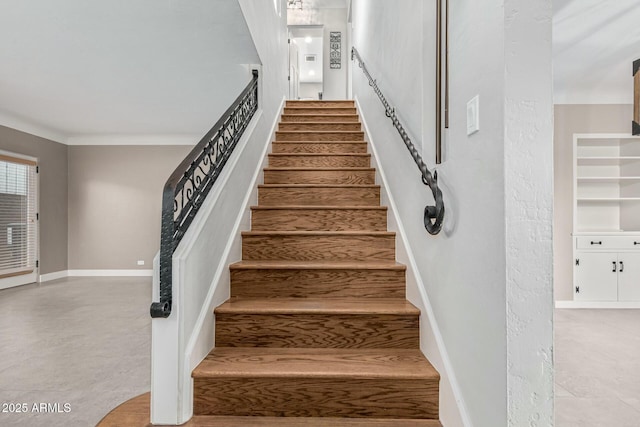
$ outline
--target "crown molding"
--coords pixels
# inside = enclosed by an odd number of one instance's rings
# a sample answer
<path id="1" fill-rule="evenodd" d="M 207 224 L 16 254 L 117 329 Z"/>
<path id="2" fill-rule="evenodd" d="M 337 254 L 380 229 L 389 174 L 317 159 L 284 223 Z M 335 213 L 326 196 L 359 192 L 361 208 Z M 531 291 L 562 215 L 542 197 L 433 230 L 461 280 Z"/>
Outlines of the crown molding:
<path id="1" fill-rule="evenodd" d="M 0 125 L 46 139 L 62 144 L 66 144 L 67 135 L 59 131 L 35 123 L 4 111 L 0 111 Z"/>

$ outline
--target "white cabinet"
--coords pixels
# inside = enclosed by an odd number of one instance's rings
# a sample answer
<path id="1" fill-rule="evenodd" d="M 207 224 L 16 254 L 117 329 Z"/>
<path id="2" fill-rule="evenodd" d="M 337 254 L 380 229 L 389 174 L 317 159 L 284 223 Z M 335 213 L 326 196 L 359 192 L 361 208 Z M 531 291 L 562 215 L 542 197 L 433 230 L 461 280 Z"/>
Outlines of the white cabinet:
<path id="1" fill-rule="evenodd" d="M 621 301 L 640 301 L 640 253 L 619 253 L 619 260 L 618 285 L 618 299 Z"/>
<path id="2" fill-rule="evenodd" d="M 574 297 L 576 301 L 618 301 L 617 253 L 582 252 L 577 254 L 576 263 L 574 271 L 575 280 Z"/>
<path id="3" fill-rule="evenodd" d="M 597 252 L 576 252 L 577 256 L 575 266 L 575 284 L 574 293 L 576 301 L 640 301 L 640 253 L 626 252 Z"/>
<path id="4" fill-rule="evenodd" d="M 640 301 L 640 137 L 622 134 L 575 134 L 574 139 L 574 218 L 573 222 L 574 256 L 574 301 L 621 302 Z"/>

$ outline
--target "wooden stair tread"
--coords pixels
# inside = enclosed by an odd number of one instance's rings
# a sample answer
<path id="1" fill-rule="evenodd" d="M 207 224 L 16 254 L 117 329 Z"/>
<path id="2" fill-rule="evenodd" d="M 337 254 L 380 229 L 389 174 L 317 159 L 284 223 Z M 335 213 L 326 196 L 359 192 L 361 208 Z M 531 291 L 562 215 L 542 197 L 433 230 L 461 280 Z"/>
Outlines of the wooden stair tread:
<path id="1" fill-rule="evenodd" d="M 319 261 L 315 262 L 303 261 L 273 261 L 269 260 L 259 261 L 252 261 L 244 260 L 229 265 L 230 269 L 319 269 L 323 270 L 326 269 L 330 270 L 357 269 L 388 270 L 397 270 L 406 271 L 406 265 L 395 262 L 386 262 L 378 261 L 374 262 L 332 261 Z"/>
<path id="2" fill-rule="evenodd" d="M 364 131 L 360 130 L 361 131 L 341 130 L 277 130 L 276 133 L 281 133 L 285 134 L 290 133 L 328 133 L 333 134 L 337 133 L 339 134 L 360 133 L 364 133 Z M 340 141 L 343 142 L 345 141 Z"/>
<path id="3" fill-rule="evenodd" d="M 327 171 L 375 171 L 375 168 L 367 167 L 268 167 L 263 169 L 265 172 L 272 171 L 312 171 L 316 172 Z"/>
<path id="4" fill-rule="evenodd" d="M 217 314 L 252 314 L 256 315 L 265 314 L 341 314 L 351 315 L 364 314 L 389 315 L 408 315 L 417 316 L 421 311 L 405 299 L 377 299 L 355 298 L 330 299 L 326 298 L 276 298 L 254 299 L 235 298 L 228 300 L 213 311 Z"/>
<path id="5" fill-rule="evenodd" d="M 439 421 L 427 419 L 388 419 L 354 418 L 314 417 L 265 417 L 253 416 L 249 417 L 233 416 L 194 416 L 184 427 L 349 427 L 353 426 L 374 427 L 442 427 Z"/>
<path id="6" fill-rule="evenodd" d="M 366 157 L 370 158 L 372 154 L 366 153 L 270 153 L 269 156 L 278 157 L 322 157 L 326 156 L 335 157 Z"/>
<path id="7" fill-rule="evenodd" d="M 438 380 L 440 376 L 419 349 L 336 349 L 316 348 L 312 349 L 294 348 L 252 348 L 216 347 L 209 354 L 192 373 L 192 378 L 205 377 L 286 377 L 365 379 L 378 378 Z"/>
<path id="8" fill-rule="evenodd" d="M 258 185 L 258 188 L 321 188 L 379 188 L 381 185 L 373 184 L 298 184 L 288 183 L 286 184 L 262 184 Z"/>
<path id="9" fill-rule="evenodd" d="M 297 114 L 285 113 L 281 116 L 292 117 L 303 116 L 308 117 L 306 116 L 325 117 L 337 117 L 341 118 L 348 117 L 357 117 L 359 118 L 358 114 L 321 114 L 323 115 L 315 114 Z M 289 108 L 300 108 L 298 107 L 286 107 Z M 339 107 L 331 107 L 334 108 L 341 108 Z M 345 107 L 348 108 L 353 108 L 351 107 Z"/>
<path id="10" fill-rule="evenodd" d="M 296 231 L 272 231 L 267 230 L 263 231 L 244 231 L 240 234 L 244 237 L 247 236 L 395 236 L 395 232 L 381 231 Z"/>
<path id="11" fill-rule="evenodd" d="M 294 141 L 273 141 L 274 144 L 361 144 L 365 145 L 368 143 L 365 141 L 359 141 L 355 140 L 351 141 L 318 141 L 303 139 L 297 139 Z M 350 131 L 346 133 L 351 133 Z"/>
<path id="12" fill-rule="evenodd" d="M 367 206 L 327 205 L 319 205 L 315 206 L 311 205 L 293 205 L 289 206 L 285 205 L 279 206 L 275 205 L 271 205 L 265 206 L 258 205 L 249 207 L 253 210 L 321 210 L 325 209 L 328 210 L 332 209 L 339 210 L 377 210 L 386 211 L 389 209 L 385 206 Z"/>
<path id="13" fill-rule="evenodd" d="M 284 124 L 288 125 L 292 124 L 299 125 L 315 125 L 319 124 L 324 125 L 341 125 L 345 124 L 349 125 L 360 124 L 359 122 L 351 122 L 347 121 L 341 122 L 335 121 L 337 122 L 321 122 L 323 121 L 314 122 L 310 121 L 310 122 L 297 123 L 285 122 L 280 122 L 280 124 Z M 343 117 L 348 115 L 333 115 L 334 116 Z M 335 132 L 332 130 L 324 130 L 330 132 Z M 286 115 L 289 116 L 291 115 Z M 326 115 L 329 116 L 331 115 Z M 354 115 L 349 115 L 352 116 Z"/>

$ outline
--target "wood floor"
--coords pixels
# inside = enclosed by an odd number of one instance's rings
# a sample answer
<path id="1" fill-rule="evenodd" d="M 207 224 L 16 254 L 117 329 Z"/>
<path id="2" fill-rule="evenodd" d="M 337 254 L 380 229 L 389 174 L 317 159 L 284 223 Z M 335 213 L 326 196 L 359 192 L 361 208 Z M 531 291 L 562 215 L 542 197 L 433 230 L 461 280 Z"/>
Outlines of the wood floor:
<path id="1" fill-rule="evenodd" d="M 380 205 L 380 191 L 353 101 L 287 101 L 264 176 L 264 184 L 258 187 L 258 206 L 252 207 L 252 230 L 242 233 L 242 261 L 230 266 L 231 298 L 215 310 L 215 348 L 194 371 L 194 416 L 188 426 L 439 426 L 439 375 L 419 349 L 419 310 L 405 299 L 405 266 L 395 262 L 395 234 L 387 231 L 387 208 Z M 129 402 L 130 411 L 115 409 L 112 419 L 143 412 L 149 398 L 142 396 Z M 100 426 L 113 426 L 108 416 Z"/>

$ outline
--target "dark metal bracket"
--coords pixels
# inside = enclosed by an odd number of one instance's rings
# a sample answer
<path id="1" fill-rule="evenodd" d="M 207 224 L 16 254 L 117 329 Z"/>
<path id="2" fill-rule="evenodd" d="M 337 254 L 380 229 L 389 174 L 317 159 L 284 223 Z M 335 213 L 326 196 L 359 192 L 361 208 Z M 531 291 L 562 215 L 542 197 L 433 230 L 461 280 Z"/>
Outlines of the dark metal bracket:
<path id="1" fill-rule="evenodd" d="M 376 80 L 371 77 L 360 55 L 354 46 L 351 53 L 352 59 L 357 59 L 359 67 L 362 69 L 370 85 L 382 103 L 385 109 L 385 115 L 390 118 L 394 126 L 400 135 L 421 174 L 422 181 L 431 189 L 435 202 L 435 206 L 426 206 L 424 210 L 424 225 L 429 234 L 434 235 L 438 234 L 442 229 L 445 211 L 442 192 L 438 186 L 438 179 L 437 172 L 431 173 L 397 116 L 395 108 L 391 107 L 378 86 Z"/>

